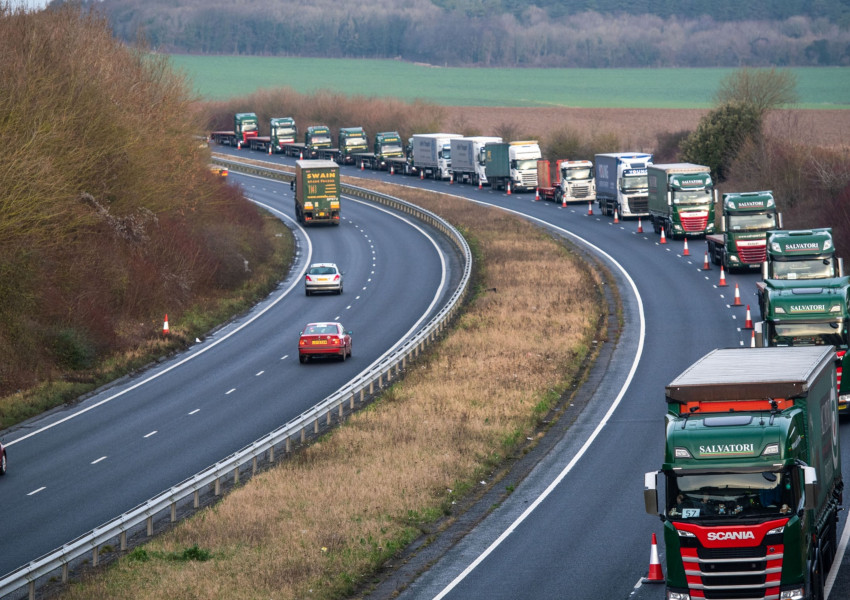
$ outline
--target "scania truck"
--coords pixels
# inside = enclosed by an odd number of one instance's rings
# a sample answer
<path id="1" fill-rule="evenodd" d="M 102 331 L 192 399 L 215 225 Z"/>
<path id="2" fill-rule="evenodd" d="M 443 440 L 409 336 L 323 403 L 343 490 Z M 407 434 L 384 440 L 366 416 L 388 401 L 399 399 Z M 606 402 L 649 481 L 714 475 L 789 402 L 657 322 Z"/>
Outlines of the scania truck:
<path id="1" fill-rule="evenodd" d="M 825 600 L 824 584 L 837 552 L 837 523 L 844 498 L 835 381 L 835 355 L 830 347 L 810 347 L 717 349 L 703 356 L 666 386 L 665 453 L 661 470 L 644 474 L 645 510 L 661 518 L 666 558 L 666 598 L 672 600 L 711 598 Z M 659 509 L 659 479 L 664 482 Z"/>
<path id="2" fill-rule="evenodd" d="M 647 168 L 652 162 L 652 154 L 634 152 L 599 154 L 595 155 L 596 198 L 603 214 L 612 215 L 617 211 L 619 217 L 639 217 L 648 215 L 647 184 Z"/>
<path id="3" fill-rule="evenodd" d="M 535 190 L 538 184 L 537 173 L 537 163 L 542 157 L 538 141 L 515 141 L 510 143 L 500 142 L 493 142 L 485 144 L 485 175 L 491 188 L 505 190 L 510 186 L 511 191 L 530 191 Z"/>
<path id="4" fill-rule="evenodd" d="M 725 193 L 722 197 L 722 212 L 720 220 L 720 232 L 706 235 L 707 248 L 708 254 L 716 265 L 723 265 L 726 270 L 731 272 L 736 269 L 758 269 L 766 259 L 766 232 L 781 227 L 773 195 L 771 191 L 745 193 Z"/>
<path id="5" fill-rule="evenodd" d="M 303 144 L 299 143 L 288 144 L 284 146 L 284 153 L 288 156 L 298 157 L 300 159 L 315 159 L 332 160 L 338 155 L 338 149 L 333 147 L 332 139 L 330 129 L 324 125 L 315 125 L 307 127 Z"/>
<path id="6" fill-rule="evenodd" d="M 647 170 L 649 206 L 649 214 L 655 232 L 659 233 L 664 230 L 666 237 L 672 239 L 710 234 L 714 232 L 715 224 L 714 207 L 716 198 L 709 167 L 687 163 L 650 165 Z"/>
<path id="7" fill-rule="evenodd" d="M 234 127 L 233 131 L 214 131 L 210 133 L 210 139 L 215 142 L 221 145 L 228 145 L 240 148 L 244 146 L 248 146 L 249 140 L 259 135 L 259 122 L 256 113 L 236 113 L 234 116 Z"/>
<path id="8" fill-rule="evenodd" d="M 837 366 L 838 406 L 839 414 L 850 417 L 850 375 L 845 382 L 843 374 L 846 367 L 850 374 L 850 355 L 847 351 L 850 346 L 850 276 L 791 282 L 784 280 L 768 280 L 763 290 L 762 322 L 757 342 L 765 347 L 796 346 L 833 346 L 839 361 Z"/>
<path id="9" fill-rule="evenodd" d="M 487 181 L 485 169 L 486 159 L 484 148 L 486 143 L 502 143 L 502 137 L 484 136 L 475 136 L 471 137 L 454 138 L 450 141 L 451 159 L 451 171 L 453 180 L 459 183 L 470 183 L 474 185 L 486 185 Z"/>
<path id="10" fill-rule="evenodd" d="M 298 221 L 304 225 L 320 223 L 328 223 L 334 225 L 340 225 L 340 195 L 341 191 L 339 166 L 334 161 L 324 160 L 297 160 L 294 184 L 295 192 L 295 211 Z"/>
<path id="11" fill-rule="evenodd" d="M 552 201 L 561 204 L 575 202 L 594 202 L 596 198 L 595 170 L 592 162 L 588 160 L 568 160 L 558 159 L 555 165 L 555 173 L 554 182 L 551 172 L 551 166 L 549 160 L 538 160 L 538 190 L 540 199 Z"/>
<path id="12" fill-rule="evenodd" d="M 402 167 L 398 172 L 404 172 L 405 155 L 401 137 L 399 133 L 395 131 L 380 132 L 375 135 L 373 146 L 373 152 L 363 152 L 354 155 L 355 164 L 365 168 L 367 167 L 374 170 L 390 170 L 390 164 L 393 163 L 393 171 L 395 171 L 395 166 L 398 165 Z"/>
<path id="13" fill-rule="evenodd" d="M 295 143 L 297 140 L 297 131 L 294 119 L 290 117 L 282 118 L 270 118 L 270 136 L 259 136 L 253 137 L 248 140 L 248 144 L 251 149 L 266 152 L 281 153 L 285 144 Z"/>
<path id="14" fill-rule="evenodd" d="M 362 127 L 348 127 L 346 128 L 340 128 L 338 134 L 338 145 L 337 162 L 340 164 L 356 164 L 357 155 L 364 153 L 368 150 L 368 143 L 366 133 Z"/>
<path id="15" fill-rule="evenodd" d="M 424 174 L 424 177 L 432 177 L 439 180 L 449 179 L 451 164 L 451 139 L 463 137 L 459 134 L 439 133 L 432 133 L 428 134 L 415 134 L 412 139 L 412 158 L 413 168 L 418 172 Z"/>

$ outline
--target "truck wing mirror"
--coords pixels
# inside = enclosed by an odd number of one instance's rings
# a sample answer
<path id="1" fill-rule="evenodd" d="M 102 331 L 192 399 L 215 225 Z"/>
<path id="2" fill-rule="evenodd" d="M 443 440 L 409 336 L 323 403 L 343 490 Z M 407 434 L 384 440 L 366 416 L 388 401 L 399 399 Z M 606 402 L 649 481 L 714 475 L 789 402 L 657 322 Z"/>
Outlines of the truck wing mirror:
<path id="1" fill-rule="evenodd" d="M 804 509 L 809 510 L 816 508 L 817 504 L 816 492 L 817 482 L 817 474 L 814 467 L 804 466 L 802 469 L 804 477 L 804 488 L 805 494 L 804 505 Z"/>
<path id="2" fill-rule="evenodd" d="M 653 515 L 660 515 L 658 508 L 657 481 L 658 471 L 645 473 L 644 480 L 644 493 L 645 509 L 648 514 Z"/>

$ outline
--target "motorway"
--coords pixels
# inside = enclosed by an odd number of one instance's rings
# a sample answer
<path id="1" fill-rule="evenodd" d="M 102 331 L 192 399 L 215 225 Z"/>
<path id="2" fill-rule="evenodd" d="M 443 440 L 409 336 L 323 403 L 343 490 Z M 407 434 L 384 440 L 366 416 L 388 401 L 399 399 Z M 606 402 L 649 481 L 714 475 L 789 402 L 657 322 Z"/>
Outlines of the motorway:
<path id="1" fill-rule="evenodd" d="M 705 242 L 691 239 L 688 256 L 683 255 L 683 242 L 670 240 L 662 246 L 650 226 L 638 234 L 636 221 L 620 221 L 589 212 L 586 203 L 564 207 L 546 202 L 535 202 L 533 194 L 507 194 L 474 187 L 343 167 L 343 175 L 372 178 L 454 194 L 479 203 L 509 210 L 555 231 L 602 258 L 615 277 L 624 303 L 624 328 L 616 350 L 589 405 L 571 429 L 503 503 L 419 577 L 395 586 L 407 588 L 397 597 L 404 600 L 435 599 L 533 599 L 664 598 L 663 587 L 641 584 L 649 566 L 651 533 L 661 538 L 661 522 L 643 510 L 643 473 L 659 469 L 663 458 L 664 387 L 697 358 L 717 347 L 750 346 L 750 332 L 743 330 L 746 304 L 750 304 L 759 318 L 754 289 L 759 273 L 726 274 L 727 287 L 719 287 L 719 267 L 703 272 Z M 833 567 L 826 585 L 832 599 L 850 598 L 850 558 L 845 550 Z M 842 459 L 850 465 L 850 421 L 841 424 Z M 838 534 L 845 547 L 850 533 L 842 519 Z M 744 306 L 732 306 L 735 284 L 739 287 Z M 269 157 L 271 161 L 293 165 L 292 159 Z M 658 547 L 664 564 L 664 546 Z"/>
<path id="2" fill-rule="evenodd" d="M 0 483 L 0 503 L 6 516 L 0 523 L 0 574 L 5 574 L 71 540 L 213 464 L 302 413 L 338 389 L 427 322 L 449 298 L 463 269 L 449 242 L 410 217 L 354 198 L 345 198 L 341 225 L 305 229 L 294 223 L 292 194 L 288 184 L 232 174 L 230 180 L 240 183 L 250 199 L 279 215 L 296 234 L 297 256 L 292 270 L 268 299 L 183 352 L 101 390 L 75 405 L 58 409 L 3 433 L 3 443 L 8 445 L 9 471 Z M 308 321 L 338 320 L 353 333 L 353 356 L 346 363 L 315 361 L 299 365 L 297 347 L 299 331 Z M 345 273 L 344 294 L 306 296 L 301 281 L 308 263 L 335 261 Z M 171 328 L 176 327 L 174 311 L 162 306 L 162 313 L 172 312 Z"/>

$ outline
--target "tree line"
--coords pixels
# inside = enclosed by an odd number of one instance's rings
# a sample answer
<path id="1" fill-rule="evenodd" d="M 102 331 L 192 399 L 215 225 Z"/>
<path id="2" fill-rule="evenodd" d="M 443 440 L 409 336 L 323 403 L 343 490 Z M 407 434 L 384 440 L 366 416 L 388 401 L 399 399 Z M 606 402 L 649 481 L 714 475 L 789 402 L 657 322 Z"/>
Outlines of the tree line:
<path id="1" fill-rule="evenodd" d="M 388 58 L 450 66 L 607 68 L 616 67 L 811 66 L 850 65 L 850 4 L 846 0 L 826 2 L 771 1 L 706 3 L 693 0 L 619 3 L 612 0 L 585 0 L 572 2 L 503 0 L 418 0 L 408 3 L 376 0 L 364 3 L 351 0 L 316 0 L 310 3 L 265 0 L 237 3 L 214 0 L 185 0 L 177 4 L 160 0 L 86 0 L 85 4 L 104 13 L 117 37 L 133 44 L 140 35 L 161 52 L 180 53 L 369 58 Z"/>

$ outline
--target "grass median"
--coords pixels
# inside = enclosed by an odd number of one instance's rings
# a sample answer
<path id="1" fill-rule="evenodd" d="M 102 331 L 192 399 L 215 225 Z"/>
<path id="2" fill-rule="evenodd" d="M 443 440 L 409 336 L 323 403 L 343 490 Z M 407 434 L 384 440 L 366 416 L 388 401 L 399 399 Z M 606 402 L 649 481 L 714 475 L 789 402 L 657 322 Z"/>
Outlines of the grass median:
<path id="1" fill-rule="evenodd" d="M 570 249 L 535 226 L 499 210 L 481 207 L 446 195 L 359 180 L 351 182 L 398 196 L 435 212 L 463 231 L 476 257 L 475 292 L 453 328 L 377 400 L 321 439 L 232 491 L 225 498 L 125 556 L 103 572 L 72 585 L 62 594 L 63 598 L 207 599 L 218 598 L 333 599 L 354 596 L 384 563 L 418 537 L 451 520 L 458 500 L 469 496 L 497 465 L 521 449 L 564 394 L 574 387 L 607 320 L 598 274 Z"/>

